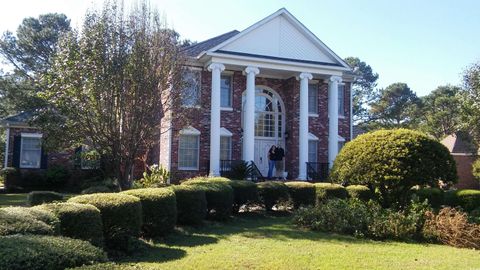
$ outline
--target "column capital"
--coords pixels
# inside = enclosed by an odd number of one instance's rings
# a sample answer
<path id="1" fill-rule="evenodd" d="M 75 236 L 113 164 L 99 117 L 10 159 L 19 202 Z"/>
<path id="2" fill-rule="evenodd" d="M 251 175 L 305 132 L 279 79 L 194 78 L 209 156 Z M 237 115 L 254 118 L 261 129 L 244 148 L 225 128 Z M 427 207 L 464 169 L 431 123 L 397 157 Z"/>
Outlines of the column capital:
<path id="1" fill-rule="evenodd" d="M 339 76 L 332 76 L 329 78 L 329 82 L 335 82 L 340 83 L 342 80 L 343 79 Z"/>
<path id="2" fill-rule="evenodd" d="M 223 64 L 219 63 L 211 63 L 208 67 L 208 71 L 219 70 L 221 72 L 225 70 L 225 66 Z"/>
<path id="3" fill-rule="evenodd" d="M 246 74 L 253 73 L 254 75 L 258 75 L 260 71 L 257 67 L 249 66 L 247 67 L 246 67 L 244 71 Z"/>
<path id="4" fill-rule="evenodd" d="M 306 79 L 310 80 L 314 77 L 313 76 L 311 73 L 307 73 L 303 72 L 299 74 L 299 77 L 301 80 Z"/>

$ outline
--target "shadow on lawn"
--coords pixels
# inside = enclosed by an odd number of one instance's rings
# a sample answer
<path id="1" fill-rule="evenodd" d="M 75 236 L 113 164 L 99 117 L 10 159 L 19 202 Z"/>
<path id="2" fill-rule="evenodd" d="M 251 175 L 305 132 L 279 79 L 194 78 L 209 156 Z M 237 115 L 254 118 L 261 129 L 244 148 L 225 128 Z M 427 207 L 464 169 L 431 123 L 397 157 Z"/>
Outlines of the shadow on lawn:
<path id="1" fill-rule="evenodd" d="M 145 262 L 158 263 L 181 259 L 186 256 L 186 251 L 181 249 L 177 248 L 164 247 L 155 245 L 146 245 L 142 250 L 133 256 L 127 256 L 114 258 L 114 261 L 118 262 L 127 263 Z"/>

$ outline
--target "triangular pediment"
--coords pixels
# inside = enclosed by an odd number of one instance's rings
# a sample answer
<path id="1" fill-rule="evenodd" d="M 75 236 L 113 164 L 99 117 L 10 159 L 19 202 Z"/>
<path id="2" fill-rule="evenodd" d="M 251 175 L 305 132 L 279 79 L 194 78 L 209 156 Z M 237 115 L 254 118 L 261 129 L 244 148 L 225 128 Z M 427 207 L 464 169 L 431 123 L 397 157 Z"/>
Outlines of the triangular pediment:
<path id="1" fill-rule="evenodd" d="M 284 9 L 280 10 L 248 28 L 238 34 L 215 47 L 210 51 L 252 56 L 262 56 L 280 59 L 287 59 L 322 63 L 347 67 L 344 61 L 336 55 L 322 42 L 292 15 Z"/>

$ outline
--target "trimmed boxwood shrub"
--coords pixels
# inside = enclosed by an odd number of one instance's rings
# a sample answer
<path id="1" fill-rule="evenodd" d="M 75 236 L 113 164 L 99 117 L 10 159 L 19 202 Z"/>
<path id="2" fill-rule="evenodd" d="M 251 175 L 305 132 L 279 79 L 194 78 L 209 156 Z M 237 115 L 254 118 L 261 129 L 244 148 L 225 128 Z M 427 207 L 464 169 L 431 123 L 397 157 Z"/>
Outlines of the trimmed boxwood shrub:
<path id="1" fill-rule="evenodd" d="M 99 262 L 103 262 L 107 260 L 106 254 L 101 249 L 96 247 L 85 241 L 63 237 L 32 235 L 13 235 L 11 236 L 4 236 L 0 237 L 0 269 L 19 270 L 27 269 L 32 270 L 62 270 L 68 267 L 80 266 Z"/>
<path id="2" fill-rule="evenodd" d="M 123 193 L 134 196 L 139 198 L 142 204 L 143 216 L 143 223 L 142 230 L 146 236 L 152 237 L 164 235 L 173 230 L 177 220 L 177 209 L 175 193 L 171 188 L 146 188 L 144 189 L 134 189 L 122 192 Z"/>
<path id="3" fill-rule="evenodd" d="M 182 185 L 193 185 L 197 186 L 205 191 L 207 203 L 208 216 L 214 219 L 220 220 L 224 220 L 228 218 L 232 213 L 233 201 L 233 190 L 227 182 L 219 181 L 215 181 L 199 180 L 194 179 L 183 182 Z"/>
<path id="4" fill-rule="evenodd" d="M 54 214 L 48 211 L 37 209 L 21 207 L 7 207 L 5 208 L 0 208 L 0 235 L 27 234 L 33 234 L 52 235 L 58 233 L 59 229 L 59 221 Z"/>
<path id="5" fill-rule="evenodd" d="M 233 210 L 236 214 L 239 211 L 240 207 L 248 203 L 258 201 L 258 197 L 257 186 L 254 182 L 246 180 L 231 180 L 227 178 L 223 177 L 198 178 L 198 177 L 191 180 L 201 180 L 223 182 L 229 184 L 232 188 L 234 193 L 234 197 Z"/>
<path id="6" fill-rule="evenodd" d="M 71 203 L 53 203 L 51 204 L 45 204 L 34 207 L 34 209 L 39 209 L 48 210 L 55 214 L 60 221 L 60 231 L 61 235 L 69 237 L 88 241 L 96 246 L 102 247 L 104 242 L 103 235 L 103 226 L 100 211 L 95 206 L 87 204 Z"/>
<path id="7" fill-rule="evenodd" d="M 462 207 L 464 210 L 468 212 L 480 207 L 480 190 L 464 189 L 460 189 L 458 190 L 454 190 L 445 192 L 445 204 L 455 207 L 458 206 Z"/>
<path id="8" fill-rule="evenodd" d="M 82 194 L 86 194 L 103 193 L 112 193 L 112 191 L 109 187 L 105 186 L 93 186 L 82 190 L 81 193 Z"/>
<path id="9" fill-rule="evenodd" d="M 414 193 L 419 199 L 421 201 L 428 200 L 429 204 L 433 207 L 436 208 L 440 208 L 444 201 L 444 191 L 438 188 L 420 188 L 422 189 L 415 190 Z"/>
<path id="10" fill-rule="evenodd" d="M 325 183 L 315 183 L 314 185 L 316 189 L 316 198 L 317 204 L 325 201 L 329 199 L 335 198 L 344 199 L 348 197 L 348 195 L 346 189 L 342 186 L 337 184 Z"/>
<path id="11" fill-rule="evenodd" d="M 366 185 L 380 194 L 379 198 L 384 208 L 392 205 L 405 206 L 410 200 L 410 189 L 416 185 L 438 187 L 439 180 L 448 183 L 455 183 L 457 179 L 456 164 L 448 149 L 436 140 L 421 132 L 404 129 L 395 129 L 393 130 L 381 130 L 361 135 L 345 145 L 336 158 L 329 176 L 330 180 L 335 183 L 347 182 L 351 184 Z"/>
<path id="12" fill-rule="evenodd" d="M 356 198 L 364 201 L 368 201 L 371 199 L 373 199 L 373 194 L 371 190 L 367 187 L 362 185 L 351 185 L 346 187 L 346 191 L 347 191 L 349 197 L 354 198 Z"/>
<path id="13" fill-rule="evenodd" d="M 28 204 L 31 206 L 39 205 L 44 203 L 48 203 L 58 201 L 62 201 L 64 197 L 63 194 L 61 194 L 56 192 L 48 191 L 33 191 L 28 194 L 27 199 Z"/>
<path id="14" fill-rule="evenodd" d="M 315 186 L 311 183 L 298 181 L 299 182 L 287 182 L 285 183 L 288 188 L 289 194 L 292 202 L 295 209 L 297 209 L 301 206 L 305 206 L 314 205 L 316 196 Z"/>
<path id="15" fill-rule="evenodd" d="M 74 197 L 68 200 L 68 202 L 85 204 L 89 204 L 93 205 L 99 209 L 101 214 L 103 226 L 103 231 L 107 248 L 108 247 L 114 249 L 128 250 L 131 237 L 137 237 L 140 235 L 142 222 L 142 206 L 140 200 L 136 197 L 127 194 L 111 193 L 100 193 L 98 194 L 82 195 Z"/>
<path id="16" fill-rule="evenodd" d="M 274 205 L 282 201 L 287 201 L 289 197 L 289 191 L 287 186 L 283 182 L 273 181 L 268 181 L 264 182 L 257 183 L 258 194 L 261 201 L 264 205 L 266 210 L 270 211 Z"/>
<path id="17" fill-rule="evenodd" d="M 177 211 L 177 223 L 184 225 L 200 225 L 205 218 L 207 214 L 207 204 L 205 192 L 202 188 L 194 185 L 176 185 L 171 187 L 175 193 L 176 197 Z"/>

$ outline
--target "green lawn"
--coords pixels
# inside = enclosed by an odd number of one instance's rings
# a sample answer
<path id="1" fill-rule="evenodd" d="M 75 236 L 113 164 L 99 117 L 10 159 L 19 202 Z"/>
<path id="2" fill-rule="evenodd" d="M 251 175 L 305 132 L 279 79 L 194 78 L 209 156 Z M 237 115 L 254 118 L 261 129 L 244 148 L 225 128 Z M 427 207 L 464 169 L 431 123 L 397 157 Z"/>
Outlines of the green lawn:
<path id="1" fill-rule="evenodd" d="M 169 236 L 164 240 L 152 243 L 150 248 L 133 258 L 125 258 L 115 266 L 110 264 L 90 269 L 390 269 L 480 269 L 480 251 L 461 249 L 440 245 L 413 244 L 396 242 L 381 242 L 358 239 L 350 237 L 300 230 L 289 223 L 289 217 L 278 217 L 249 214 L 234 219 L 226 224 L 210 224 L 201 228 L 183 230 Z"/>

